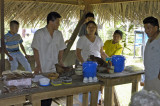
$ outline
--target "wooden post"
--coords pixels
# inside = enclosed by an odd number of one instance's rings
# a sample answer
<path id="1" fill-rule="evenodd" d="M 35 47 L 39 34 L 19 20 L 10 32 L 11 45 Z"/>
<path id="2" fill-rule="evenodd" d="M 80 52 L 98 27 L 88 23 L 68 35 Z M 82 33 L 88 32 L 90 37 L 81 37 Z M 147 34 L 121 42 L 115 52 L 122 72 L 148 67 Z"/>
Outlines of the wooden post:
<path id="1" fill-rule="evenodd" d="M 91 91 L 91 101 L 90 105 L 93 106 L 97 106 L 98 94 L 99 91 Z"/>
<path id="2" fill-rule="evenodd" d="M 85 19 L 85 14 L 84 14 L 78 23 L 74 31 L 73 32 L 72 36 L 70 37 L 70 41 L 67 45 L 67 48 L 64 52 L 63 60 L 65 60 L 70 50 L 70 49 L 72 46 L 79 32 L 80 28 L 83 23 Z"/>
<path id="3" fill-rule="evenodd" d="M 88 92 L 84 93 L 83 92 L 83 97 L 82 106 L 88 106 Z"/>
<path id="4" fill-rule="evenodd" d="M 73 106 L 73 95 L 69 95 L 68 97 L 67 95 L 67 102 L 66 100 L 67 104 L 66 102 L 67 105 L 65 106 Z"/>
<path id="5" fill-rule="evenodd" d="M 74 31 L 73 32 L 73 33 L 69 40 L 72 40 L 67 44 L 67 48 L 64 52 L 63 60 L 64 62 L 66 58 L 70 50 L 70 49 L 72 46 L 79 32 L 81 25 L 84 23 L 85 19 L 85 14 L 90 11 L 91 12 L 92 12 L 92 8 L 93 9 L 91 5 L 85 4 L 85 6 L 84 13 L 82 17 L 78 23 Z"/>
<path id="6" fill-rule="evenodd" d="M 104 102 L 104 106 L 113 106 L 114 104 L 113 105 L 114 101 L 114 86 L 112 85 L 108 85 L 109 82 L 110 84 L 111 79 L 106 79 L 109 81 L 106 81 L 104 87 L 105 85 L 104 94 L 104 100 L 105 98 Z"/>
<path id="7" fill-rule="evenodd" d="M 2 46 L 1 55 L 1 65 L 0 74 L 0 78 L 2 75 L 2 73 L 5 69 L 5 65 L 4 52 L 4 0 L 0 0 L 0 9 L 1 7 L 0 12 L 0 27 L 1 41 L 1 48 Z"/>

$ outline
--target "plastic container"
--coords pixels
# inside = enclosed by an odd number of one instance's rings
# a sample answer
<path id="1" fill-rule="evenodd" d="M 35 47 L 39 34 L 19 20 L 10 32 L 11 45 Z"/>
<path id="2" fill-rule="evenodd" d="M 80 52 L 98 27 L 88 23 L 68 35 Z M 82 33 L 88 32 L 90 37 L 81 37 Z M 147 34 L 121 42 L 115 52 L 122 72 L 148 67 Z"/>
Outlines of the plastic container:
<path id="1" fill-rule="evenodd" d="M 52 80 L 51 83 L 53 86 L 57 86 L 62 85 L 62 79 L 55 79 L 57 80 Z"/>
<path id="2" fill-rule="evenodd" d="M 75 74 L 78 75 L 82 75 L 82 66 L 77 66 L 76 71 L 75 69 Z"/>
<path id="3" fill-rule="evenodd" d="M 88 78 L 91 77 L 95 77 L 96 76 L 97 68 L 97 63 L 92 61 L 87 61 L 82 64 L 83 70 L 83 76 Z"/>
<path id="4" fill-rule="evenodd" d="M 49 86 L 50 84 L 50 79 L 46 78 L 43 78 L 39 79 L 39 84 L 42 86 Z"/>
<path id="5" fill-rule="evenodd" d="M 112 58 L 112 65 L 114 66 L 114 70 L 115 74 L 117 72 L 122 72 L 124 70 L 125 64 L 125 57 L 121 55 L 113 55 Z"/>

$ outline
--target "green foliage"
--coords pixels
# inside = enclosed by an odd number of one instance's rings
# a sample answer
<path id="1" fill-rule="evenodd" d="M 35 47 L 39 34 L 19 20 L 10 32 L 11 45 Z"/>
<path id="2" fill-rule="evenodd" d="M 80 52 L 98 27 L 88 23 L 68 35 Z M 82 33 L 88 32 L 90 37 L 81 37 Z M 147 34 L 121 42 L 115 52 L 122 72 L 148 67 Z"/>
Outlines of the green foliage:
<path id="1" fill-rule="evenodd" d="M 133 24 L 129 22 L 125 23 L 121 22 L 117 22 L 116 25 L 111 25 L 106 22 L 105 24 L 104 22 L 102 29 L 99 30 L 99 34 L 101 38 L 103 41 L 104 42 L 107 40 L 112 39 L 113 34 L 116 29 L 117 31 L 117 29 L 122 31 L 123 33 L 123 37 L 121 43 L 123 46 L 123 55 L 133 55 L 134 49 L 134 26 Z M 117 27 L 114 27 L 115 26 Z"/>

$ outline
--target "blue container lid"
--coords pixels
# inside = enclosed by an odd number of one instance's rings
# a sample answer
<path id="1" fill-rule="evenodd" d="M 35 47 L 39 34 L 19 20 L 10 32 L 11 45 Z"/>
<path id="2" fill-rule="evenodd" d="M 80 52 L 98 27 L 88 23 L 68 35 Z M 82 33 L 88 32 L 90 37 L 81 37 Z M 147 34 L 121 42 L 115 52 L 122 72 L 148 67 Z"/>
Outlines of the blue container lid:
<path id="1" fill-rule="evenodd" d="M 85 62 L 81 65 L 92 64 L 98 65 L 97 62 L 91 61 L 87 61 Z"/>
<path id="2" fill-rule="evenodd" d="M 125 61 L 125 57 L 122 55 L 114 55 L 113 54 L 112 59 L 124 59 Z"/>

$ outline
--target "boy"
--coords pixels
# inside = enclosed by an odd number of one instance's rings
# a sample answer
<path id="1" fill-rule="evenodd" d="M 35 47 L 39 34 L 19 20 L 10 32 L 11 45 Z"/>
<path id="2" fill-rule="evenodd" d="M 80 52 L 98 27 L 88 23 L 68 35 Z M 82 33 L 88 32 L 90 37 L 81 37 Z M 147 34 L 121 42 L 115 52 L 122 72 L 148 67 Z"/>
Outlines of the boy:
<path id="1" fill-rule="evenodd" d="M 19 27 L 19 23 L 16 21 L 14 20 L 10 22 L 10 31 L 6 34 L 5 35 L 5 46 L 7 47 L 5 47 L 8 53 L 13 59 L 12 62 L 9 58 L 9 61 L 11 65 L 11 71 L 13 71 L 17 70 L 18 64 L 18 62 L 22 64 L 26 71 L 32 72 L 30 65 L 27 60 L 21 52 L 20 53 L 19 46 L 20 46 L 22 50 L 26 57 L 28 57 L 28 56 L 25 51 L 24 47 L 22 43 L 23 41 L 20 35 L 18 34 L 17 34 Z"/>
<path id="2" fill-rule="evenodd" d="M 87 34 L 86 23 L 90 21 L 94 21 L 94 14 L 90 12 L 88 12 L 85 17 L 85 22 L 84 23 L 81 27 L 78 35 L 79 37 L 82 36 L 86 35 Z M 96 35 L 98 35 L 97 30 L 95 34 Z"/>
<path id="3" fill-rule="evenodd" d="M 145 80 L 144 89 L 147 90 L 154 90 L 158 92 L 160 95 L 160 79 L 159 81 L 160 77 L 160 57 L 159 59 L 160 53 L 160 36 L 159 27 L 159 23 L 157 18 L 150 16 L 152 17 L 148 17 L 143 20 L 143 24 L 144 24 L 145 31 L 149 39 L 148 40 L 145 48 L 144 55 L 144 59 L 145 75 Z"/>
<path id="4" fill-rule="evenodd" d="M 123 34 L 122 31 L 118 30 L 116 30 L 113 35 L 113 40 L 107 40 L 104 44 L 103 49 L 104 49 L 106 54 L 110 57 L 114 55 L 120 55 L 122 53 L 122 49 L 123 49 L 121 44 L 119 43 L 122 38 Z"/>

